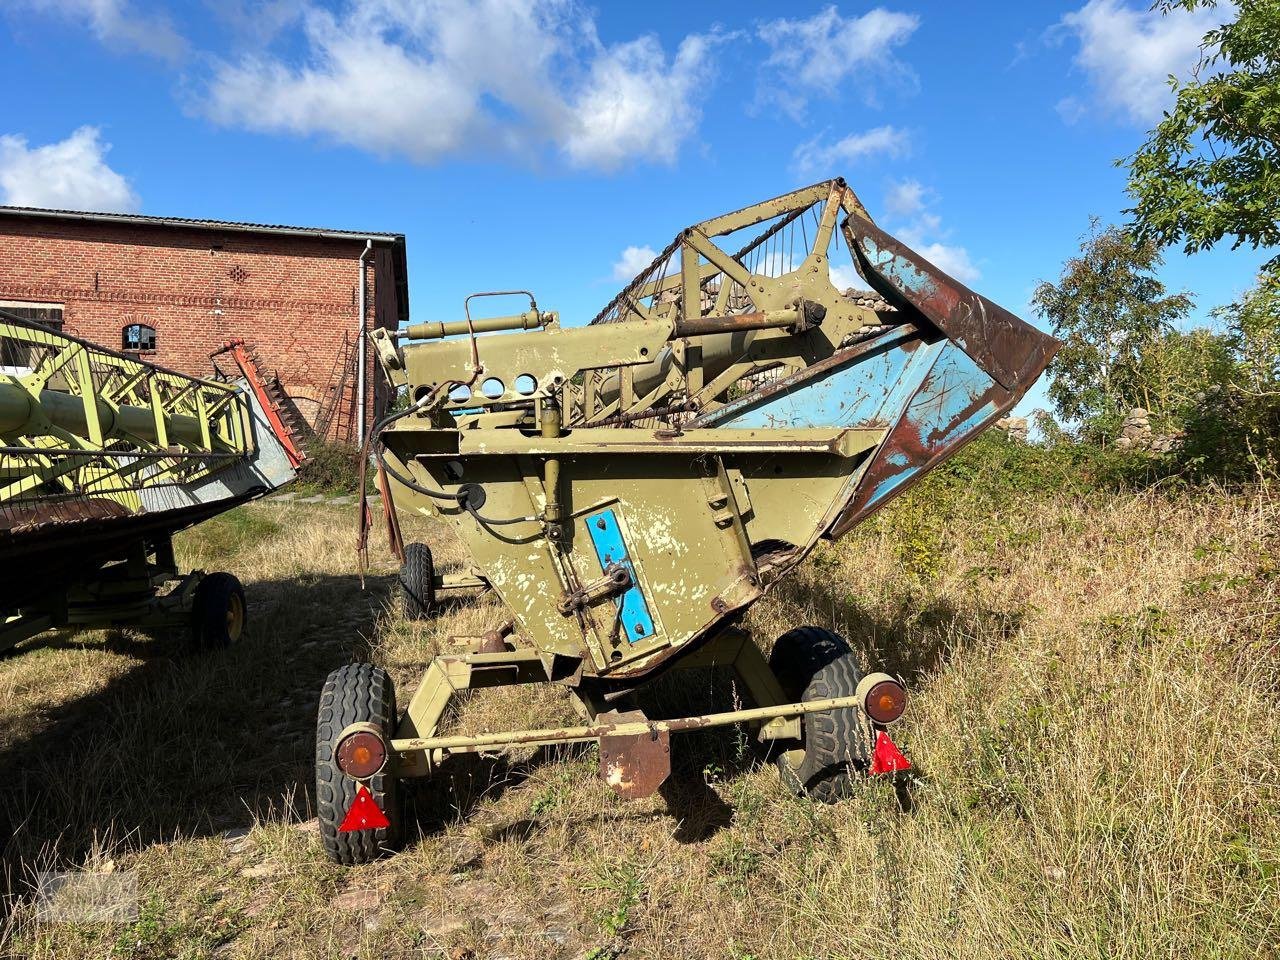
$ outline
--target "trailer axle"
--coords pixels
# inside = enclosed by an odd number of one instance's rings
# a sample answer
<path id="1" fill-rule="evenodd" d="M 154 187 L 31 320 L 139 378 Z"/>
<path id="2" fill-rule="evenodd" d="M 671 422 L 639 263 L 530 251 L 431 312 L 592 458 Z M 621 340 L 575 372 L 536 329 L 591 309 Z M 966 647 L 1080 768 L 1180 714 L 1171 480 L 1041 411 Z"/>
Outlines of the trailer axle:
<path id="1" fill-rule="evenodd" d="M 393 739 L 390 746 L 398 755 L 422 751 L 439 752 L 441 756 L 462 753 L 475 753 L 520 746 L 536 747 L 593 741 L 605 737 L 652 735 L 705 729 L 735 724 L 801 716 L 807 714 L 840 709 L 863 709 L 863 694 L 804 702 L 743 709 L 668 720 L 646 720 L 472 735 L 423 738 Z"/>

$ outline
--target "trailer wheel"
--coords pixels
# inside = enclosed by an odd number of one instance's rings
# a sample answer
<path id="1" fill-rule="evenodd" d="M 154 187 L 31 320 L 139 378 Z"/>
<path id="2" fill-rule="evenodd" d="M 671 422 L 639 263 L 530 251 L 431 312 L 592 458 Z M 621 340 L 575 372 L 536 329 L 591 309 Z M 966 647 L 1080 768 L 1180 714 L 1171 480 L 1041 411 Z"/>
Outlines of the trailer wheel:
<path id="1" fill-rule="evenodd" d="M 243 586 L 234 575 L 224 572 L 215 572 L 203 577 L 195 589 L 190 616 L 190 638 L 194 649 L 203 650 L 227 647 L 238 641 L 244 633 L 247 620 L 247 608 Z"/>
<path id="2" fill-rule="evenodd" d="M 863 718 L 857 709 L 850 708 L 802 716 L 802 747 L 778 755 L 776 762 L 783 780 L 795 793 L 828 803 L 835 802 L 847 796 L 851 788 L 850 773 L 866 768 L 866 747 Z M 780 637 L 770 655 L 770 664 L 787 695 L 801 702 L 854 695 L 862 676 L 847 642 L 840 636 L 821 628 L 807 626 L 792 630 Z"/>
<path id="3" fill-rule="evenodd" d="M 433 558 L 430 549 L 424 544 L 415 542 L 405 546 L 405 559 L 399 575 L 403 617 L 408 620 L 426 620 L 434 615 L 436 604 Z"/>
<path id="4" fill-rule="evenodd" d="M 335 862 L 346 865 L 367 863 L 397 848 L 401 842 L 403 814 L 399 782 L 392 771 L 384 769 L 363 782 L 390 823 L 389 827 L 343 832 L 339 829 L 356 796 L 359 784 L 339 768 L 336 752 L 338 738 L 349 725 L 363 722 L 377 725 L 388 740 L 393 736 L 396 719 L 394 683 L 383 669 L 362 663 L 346 665 L 330 673 L 322 689 L 317 720 L 316 753 L 316 795 L 320 833 L 327 854 Z"/>

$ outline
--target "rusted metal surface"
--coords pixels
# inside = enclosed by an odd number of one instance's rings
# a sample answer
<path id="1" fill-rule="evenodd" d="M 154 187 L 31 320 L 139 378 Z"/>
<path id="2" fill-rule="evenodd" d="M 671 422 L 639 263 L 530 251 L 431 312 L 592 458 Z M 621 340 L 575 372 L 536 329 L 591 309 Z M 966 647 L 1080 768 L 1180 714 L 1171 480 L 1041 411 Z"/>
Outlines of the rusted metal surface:
<path id="1" fill-rule="evenodd" d="M 0 513 L 0 524 L 14 535 L 33 533 L 45 526 L 73 523 L 79 523 L 111 517 L 122 517 L 132 514 L 129 509 L 117 501 L 103 498 L 88 498 L 61 501 L 25 503 L 13 506 Z"/>
<path id="2" fill-rule="evenodd" d="M 286 405 L 288 401 L 281 391 L 273 390 L 261 368 L 261 364 L 254 352 L 243 339 L 233 339 L 210 355 L 211 359 L 224 353 L 230 353 L 246 382 L 257 398 L 275 434 L 284 448 L 292 465 L 296 468 L 306 458 L 299 436 L 306 422 L 297 411 L 288 409 Z"/>
<path id="3" fill-rule="evenodd" d="M 826 309 L 821 303 L 805 302 L 800 308 L 774 311 L 757 311 L 720 316 L 707 316 L 677 320 L 673 327 L 673 336 L 678 338 L 740 332 L 782 327 L 793 327 L 798 332 L 820 325 L 826 314 Z"/>
<path id="4" fill-rule="evenodd" d="M 379 463 L 377 469 L 377 480 L 390 553 L 402 564 L 405 560 L 404 543 L 393 493 L 383 465 Z M 366 548 L 366 533 L 370 522 L 368 500 L 363 498 L 359 507 L 361 514 L 357 532 L 358 551 L 363 558 Z M 367 462 L 362 459 L 362 466 Z"/>
<path id="5" fill-rule="evenodd" d="M 514 621 L 508 620 L 498 626 L 485 632 L 482 636 L 480 642 L 477 646 L 477 653 L 484 654 L 496 654 L 505 652 L 511 649 L 506 639 L 512 634 L 514 627 Z"/>
<path id="6" fill-rule="evenodd" d="M 1057 341 L 951 277 L 862 216 L 850 215 L 844 222 L 845 238 L 865 278 L 887 301 L 902 310 L 905 305 L 915 309 L 969 355 L 1006 390 L 1019 396 L 1042 372 L 1058 349 Z"/>
<path id="7" fill-rule="evenodd" d="M 1052 359 L 1060 346 L 1059 342 L 964 286 L 864 219 L 850 215 L 845 222 L 846 238 L 868 281 L 902 311 L 913 312 L 948 338 L 930 348 L 937 354 L 917 389 L 900 409 L 888 435 L 862 477 L 851 500 L 827 533 L 837 538 L 912 485 L 1011 409 Z"/>
<path id="8" fill-rule="evenodd" d="M 589 428 L 624 425 L 650 419 L 656 419 L 682 413 L 692 412 L 698 409 L 697 403 L 691 400 L 656 408 L 651 408 L 632 413 L 610 416 L 594 422 L 583 424 L 582 427 Z"/>
<path id="9" fill-rule="evenodd" d="M 669 730 L 651 727 L 639 733 L 602 735 L 599 740 L 600 764 L 600 776 L 613 791 L 624 798 L 635 799 L 652 795 L 668 777 L 671 770 L 670 747 L 670 734 Z M 646 718 L 641 710 L 624 712 L 613 711 L 600 715 L 599 719 L 611 723 L 644 723 Z"/>
<path id="10" fill-rule="evenodd" d="M 770 381 L 745 396 L 691 420 L 683 427 L 688 430 L 714 426 L 738 417 L 743 413 L 760 406 L 775 398 L 803 389 L 832 372 L 875 352 L 897 347 L 919 337 L 919 329 L 912 324 L 905 323 L 863 341 L 849 345 L 793 374 Z M 867 426 L 880 426 L 879 422 L 871 421 Z"/>
<path id="11" fill-rule="evenodd" d="M 472 323 L 440 328 L 457 339 L 378 348 L 388 376 L 418 402 L 378 439 L 411 508 L 449 521 L 470 550 L 474 565 L 509 610 L 543 671 L 436 658 L 410 704 L 393 748 L 417 756 L 608 739 L 605 776 L 636 796 L 660 783 L 668 762 L 654 752 L 663 734 L 729 723 L 764 723 L 796 737 L 805 712 L 856 707 L 857 699 L 790 705 L 764 659 L 752 700 L 764 708 L 663 721 L 606 723 L 601 710 L 725 636 L 754 602 L 826 537 L 840 535 L 956 450 L 1016 402 L 1053 354 L 1054 341 L 955 281 L 877 229 L 844 181 L 834 179 L 702 222 L 684 231 L 586 327 L 559 326 L 476 339 Z M 596 723 L 587 726 L 436 737 L 449 697 L 468 687 L 523 681 L 568 682 Z M 858 268 L 877 296 L 846 296 L 832 277 L 833 234 L 842 227 Z M 631 564 L 626 582 L 611 577 L 620 556 Z"/>
<path id="12" fill-rule="evenodd" d="M 565 594 L 557 604 L 560 614 L 565 617 L 570 617 L 605 599 L 622 595 L 633 586 L 631 574 L 625 566 L 615 563 L 606 568 L 602 577 L 596 580 L 583 584 L 571 592 Z"/>

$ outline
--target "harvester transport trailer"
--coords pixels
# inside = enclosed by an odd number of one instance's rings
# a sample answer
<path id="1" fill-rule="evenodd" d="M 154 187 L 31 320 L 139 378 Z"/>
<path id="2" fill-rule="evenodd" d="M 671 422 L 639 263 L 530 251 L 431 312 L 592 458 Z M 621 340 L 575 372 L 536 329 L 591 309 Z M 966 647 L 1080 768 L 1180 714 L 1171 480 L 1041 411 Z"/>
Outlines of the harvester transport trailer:
<path id="1" fill-rule="evenodd" d="M 225 646 L 245 630 L 247 612 L 242 584 L 230 573 L 179 572 L 171 539 L 176 532 L 274 490 L 294 477 L 301 458 L 296 438 L 285 434 L 268 392 L 247 369 L 235 380 L 201 379 L 181 374 L 0 311 L 0 653 L 50 628 L 136 627 L 152 630 L 185 630 L 196 647 Z"/>
<path id="2" fill-rule="evenodd" d="M 317 730 L 317 799 L 323 840 L 330 856 L 342 863 L 364 862 L 399 843 L 403 830 L 399 783 L 429 776 L 451 755 L 580 742 L 598 742 L 601 775 L 620 795 L 647 796 L 669 776 L 671 733 L 729 724 L 751 725 L 791 787 L 828 801 L 843 795 L 854 773 L 902 771 L 908 764 L 885 730 L 903 714 L 907 695 L 899 678 L 864 670 L 844 638 L 813 626 L 798 626 L 777 639 L 768 658 L 739 625 L 745 611 L 807 557 L 819 540 L 840 537 L 1010 410 L 1052 359 L 1057 342 L 973 291 L 879 229 L 845 181 L 834 179 L 700 223 L 685 230 L 588 325 L 568 328 L 522 291 L 527 309 L 509 316 L 473 319 L 471 296 L 460 319 L 371 334 L 382 366 L 411 404 L 377 424 L 370 439 L 385 485 L 403 507 L 450 523 L 469 550 L 474 566 L 466 573 L 437 575 L 427 545 L 401 545 L 394 510 L 387 514 L 408 616 L 429 617 L 445 591 L 494 590 L 506 605 L 510 619 L 433 661 L 400 713 L 389 675 L 370 664 L 346 665 L 330 675 L 322 691 Z M 582 714 L 581 726 L 482 733 L 442 733 L 446 707 L 459 691 L 534 682 L 564 687 Z M 711 665 L 732 668 L 754 704 L 743 709 L 663 720 L 647 718 L 631 695 L 666 670 Z M 845 296 L 832 283 L 830 259 L 843 246 L 877 297 L 874 307 Z"/>

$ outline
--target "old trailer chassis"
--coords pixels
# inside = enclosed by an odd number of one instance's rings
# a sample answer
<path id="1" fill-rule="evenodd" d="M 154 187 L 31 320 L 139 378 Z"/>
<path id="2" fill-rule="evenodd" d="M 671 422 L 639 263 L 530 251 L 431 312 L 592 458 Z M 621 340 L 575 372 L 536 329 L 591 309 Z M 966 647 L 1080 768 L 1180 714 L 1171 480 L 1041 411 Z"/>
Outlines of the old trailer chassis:
<path id="1" fill-rule="evenodd" d="M 387 771 L 402 778 L 427 776 L 449 756 L 470 753 L 499 753 L 518 748 L 535 748 L 590 742 L 600 743 L 601 775 L 624 795 L 645 795 L 657 787 L 670 772 L 668 734 L 741 724 L 756 726 L 758 741 L 799 742 L 801 735 L 800 717 L 810 713 L 862 709 L 867 689 L 888 676 L 871 673 L 855 695 L 792 703 L 757 646 L 745 631 L 730 627 L 675 663 L 673 668 L 729 668 L 755 706 L 680 718 L 650 719 L 637 709 L 619 710 L 609 706 L 610 695 L 581 682 L 582 662 L 525 648 L 485 652 L 473 651 L 437 657 L 429 667 L 410 702 L 398 732 L 387 744 Z M 547 682 L 566 688 L 586 723 L 576 726 L 466 735 L 439 735 L 437 731 L 452 699 L 466 690 Z M 860 757 L 870 756 L 870 738 L 882 727 L 863 715 L 866 749 L 852 751 Z M 491 637 L 471 642 L 477 648 L 493 642 Z M 619 780 L 633 788 L 619 790 Z"/>
<path id="2" fill-rule="evenodd" d="M 45 594 L 29 599 L 0 623 L 0 654 L 30 638 L 51 629 L 98 629 L 127 628 L 151 632 L 176 631 L 190 627 L 197 591 L 206 574 L 201 569 L 182 574 L 175 559 L 171 536 L 167 532 L 149 540 L 133 540 L 117 562 L 95 568 L 91 575 L 58 584 Z"/>

